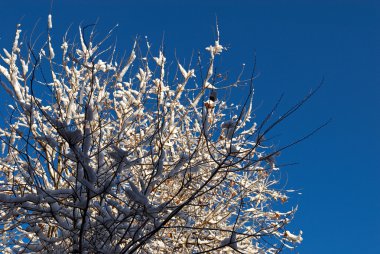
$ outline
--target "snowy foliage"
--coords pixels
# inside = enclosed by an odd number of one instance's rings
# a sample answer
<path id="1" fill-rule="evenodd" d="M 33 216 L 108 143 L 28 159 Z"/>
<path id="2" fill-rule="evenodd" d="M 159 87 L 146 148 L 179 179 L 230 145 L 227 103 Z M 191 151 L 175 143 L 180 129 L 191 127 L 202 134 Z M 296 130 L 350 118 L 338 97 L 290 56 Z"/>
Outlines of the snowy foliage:
<path id="1" fill-rule="evenodd" d="M 216 82 L 214 59 L 227 49 L 220 44 L 219 35 L 214 44 L 205 49 L 210 52 L 208 64 L 198 71 L 206 71 L 202 74 L 177 62 L 177 75 L 173 82 L 168 77 L 168 61 L 161 50 L 155 58 L 149 47 L 145 56 L 138 49 L 137 41 L 127 59 L 116 61 L 112 49 L 103 46 L 107 38 L 96 44 L 92 36 L 86 38 L 83 29 L 79 29 L 79 41 L 64 40 L 61 46 L 53 47 L 51 34 L 52 18 L 49 14 L 47 41 L 40 50 L 22 47 L 20 40 L 21 29 L 19 25 L 11 51 L 4 50 L 0 67 L 1 85 L 13 102 L 9 107 L 10 117 L 0 129 L 3 155 L 0 159 L 0 212 L 1 252 L 16 252 L 61 253 L 65 252 L 116 253 L 188 253 L 209 252 L 234 253 L 276 253 L 283 248 L 291 248 L 303 238 L 289 232 L 286 228 L 296 211 L 283 204 L 287 201 L 287 192 L 278 185 L 278 177 L 274 157 L 278 152 L 265 144 L 264 137 L 273 127 L 251 122 L 253 88 L 240 111 L 233 112 L 217 95 L 223 92 L 222 82 Z M 232 87 L 239 87 L 241 83 L 238 79 Z"/>

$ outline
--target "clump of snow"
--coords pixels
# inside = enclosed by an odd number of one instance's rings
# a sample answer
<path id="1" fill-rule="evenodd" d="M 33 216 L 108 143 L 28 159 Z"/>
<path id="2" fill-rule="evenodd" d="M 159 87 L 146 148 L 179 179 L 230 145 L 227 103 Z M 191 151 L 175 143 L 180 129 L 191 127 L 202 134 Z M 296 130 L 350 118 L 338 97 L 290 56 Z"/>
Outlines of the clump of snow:
<path id="1" fill-rule="evenodd" d="M 297 235 L 295 235 L 288 231 L 285 231 L 284 235 L 285 239 L 291 242 L 296 243 L 301 243 L 303 239 L 302 236 L 303 232 L 301 230 L 300 233 Z"/>

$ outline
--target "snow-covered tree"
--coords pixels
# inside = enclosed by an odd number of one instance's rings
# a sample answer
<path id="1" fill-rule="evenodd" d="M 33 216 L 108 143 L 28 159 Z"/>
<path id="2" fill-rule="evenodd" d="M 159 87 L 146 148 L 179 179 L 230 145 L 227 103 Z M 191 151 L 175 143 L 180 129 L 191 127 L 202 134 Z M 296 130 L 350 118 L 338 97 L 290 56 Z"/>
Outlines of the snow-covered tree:
<path id="1" fill-rule="evenodd" d="M 214 44 L 205 48 L 209 61 L 201 67 L 201 60 L 195 70 L 176 60 L 171 67 L 176 73 L 168 76 L 169 65 L 162 49 L 155 57 L 147 41 L 145 54 L 137 39 L 128 57 L 118 59 L 115 48 L 105 46 L 112 31 L 102 40 L 96 43 L 92 31 L 87 37 L 84 28 L 80 28 L 77 41 L 66 36 L 59 48 L 53 46 L 51 14 L 49 15 L 46 41 L 39 50 L 20 41 L 21 29 L 18 25 L 12 48 L 3 50 L 0 71 L 2 89 L 13 102 L 8 108 L 9 118 L 3 120 L 0 135 L 2 143 L 2 155 L 0 159 L 0 252 L 77 253 L 199 253 L 207 252 L 230 253 L 276 253 L 284 248 L 291 248 L 302 241 L 301 233 L 293 234 L 286 229 L 296 210 L 286 205 L 288 191 L 278 184 L 279 170 L 275 163 L 275 157 L 283 148 L 272 148 L 264 138 L 274 127 L 295 111 L 309 96 L 278 118 L 272 121 L 272 112 L 260 123 L 254 124 L 252 114 L 253 78 L 243 81 L 250 86 L 249 94 L 239 110 L 221 99 L 224 92 L 237 89 L 244 83 L 239 77 L 231 84 L 215 71 L 215 59 L 227 49 L 221 45 L 218 32 Z"/>

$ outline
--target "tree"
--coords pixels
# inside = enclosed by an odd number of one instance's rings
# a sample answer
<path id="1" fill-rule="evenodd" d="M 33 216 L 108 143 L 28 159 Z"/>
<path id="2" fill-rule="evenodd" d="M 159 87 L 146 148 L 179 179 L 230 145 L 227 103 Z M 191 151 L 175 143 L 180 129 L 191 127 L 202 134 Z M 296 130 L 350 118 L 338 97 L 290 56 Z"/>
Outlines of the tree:
<path id="1" fill-rule="evenodd" d="M 209 58 L 206 68 L 199 63 L 199 70 L 184 67 L 177 61 L 177 72 L 174 78 L 167 74 L 168 64 L 161 48 L 157 57 L 153 57 L 148 42 L 146 54 L 142 52 L 137 39 L 128 58 L 116 60 L 115 48 L 105 46 L 112 31 L 100 42 L 95 41 L 93 31 L 86 37 L 89 27 L 80 27 L 78 41 L 63 38 L 60 57 L 56 56 L 57 49 L 53 47 L 51 14 L 48 19 L 47 40 L 38 51 L 33 45 L 21 45 L 19 25 L 11 51 L 4 50 L 3 63 L 0 67 L 1 85 L 12 101 L 9 118 L 0 129 L 3 155 L 0 160 L 1 252 L 144 253 L 198 253 L 215 251 L 225 253 L 276 253 L 284 248 L 292 248 L 303 240 L 301 235 L 292 234 L 286 229 L 296 210 L 280 204 L 287 201 L 287 191 L 278 186 L 278 171 L 274 158 L 279 152 L 298 141 L 281 148 L 274 149 L 264 137 L 276 126 L 299 108 L 313 93 L 307 96 L 275 121 L 271 118 L 276 106 L 259 125 L 252 122 L 253 75 L 248 81 L 250 92 L 239 111 L 217 97 L 228 89 L 238 89 L 243 83 L 240 76 L 231 85 L 214 70 L 215 58 L 226 49 L 220 44 L 219 31 L 214 45 L 207 47 Z"/>

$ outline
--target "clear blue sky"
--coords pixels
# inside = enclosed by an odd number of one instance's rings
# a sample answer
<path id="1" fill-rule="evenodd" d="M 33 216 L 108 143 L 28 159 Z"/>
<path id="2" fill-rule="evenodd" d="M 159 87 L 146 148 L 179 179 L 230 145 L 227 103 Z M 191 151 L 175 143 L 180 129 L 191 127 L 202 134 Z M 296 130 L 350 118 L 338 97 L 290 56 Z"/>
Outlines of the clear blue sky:
<path id="1" fill-rule="evenodd" d="M 380 253 L 380 148 L 380 1 L 349 1 L 228 1 L 224 0 L 212 1 L 199 0 L 187 1 L 114 1 L 80 1 L 66 0 L 53 2 L 53 10 L 55 38 L 59 38 L 70 24 L 76 29 L 80 23 L 86 24 L 93 23 L 99 17 L 100 33 L 118 23 L 117 37 L 119 48 L 130 50 L 134 35 L 148 36 L 157 50 L 164 33 L 166 49 L 168 53 L 176 51 L 179 58 L 188 60 L 193 50 L 204 49 L 214 38 L 215 16 L 218 17 L 221 34 L 221 44 L 229 46 L 229 50 L 222 58 L 222 65 L 236 75 L 241 63 L 252 64 L 252 55 L 256 52 L 259 77 L 256 81 L 256 105 L 262 105 L 256 114 L 263 114 L 276 100 L 281 93 L 285 91 L 283 110 L 304 95 L 324 77 L 325 85 L 313 99 L 285 124 L 272 134 L 279 134 L 275 141 L 282 144 L 313 129 L 329 118 L 333 119 L 332 123 L 314 136 L 293 148 L 282 153 L 280 162 L 299 162 L 295 166 L 284 168 L 283 178 L 288 180 L 287 187 L 299 189 L 302 195 L 294 195 L 290 201 L 300 207 L 291 228 L 304 230 L 304 243 L 296 250 L 300 253 Z M 46 18 L 50 8 L 50 1 L 1 0 L 0 48 L 10 48 L 16 23 L 22 22 L 29 35 L 39 17 L 41 26 L 46 27 Z M 235 99 L 243 95 L 236 91 Z"/>

